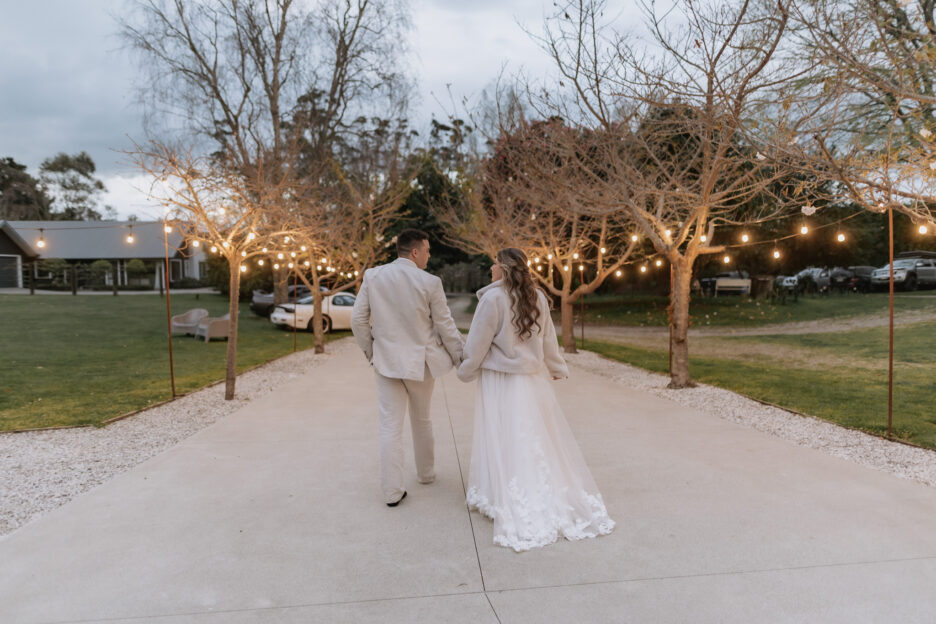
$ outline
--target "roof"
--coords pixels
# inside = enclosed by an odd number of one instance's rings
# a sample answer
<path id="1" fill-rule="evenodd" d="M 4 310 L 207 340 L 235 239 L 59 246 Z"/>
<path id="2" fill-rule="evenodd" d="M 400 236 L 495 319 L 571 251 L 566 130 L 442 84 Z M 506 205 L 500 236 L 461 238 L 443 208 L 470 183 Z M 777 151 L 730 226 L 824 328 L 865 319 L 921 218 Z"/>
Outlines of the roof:
<path id="1" fill-rule="evenodd" d="M 0 219 L 0 230 L 16 245 L 20 248 L 23 253 L 23 255 L 29 258 L 34 258 L 39 256 L 37 250 L 30 246 L 28 242 L 23 238 L 9 222 Z"/>
<path id="2" fill-rule="evenodd" d="M 163 221 L 140 222 L 116 221 L 6 221 L 40 258 L 54 258 L 71 260 L 120 259 L 157 259 L 165 256 Z M 175 229 L 168 235 L 170 252 L 175 255 L 174 249 L 182 246 L 182 235 Z M 46 244 L 41 248 L 36 245 L 41 237 Z M 133 243 L 126 241 L 132 229 Z"/>

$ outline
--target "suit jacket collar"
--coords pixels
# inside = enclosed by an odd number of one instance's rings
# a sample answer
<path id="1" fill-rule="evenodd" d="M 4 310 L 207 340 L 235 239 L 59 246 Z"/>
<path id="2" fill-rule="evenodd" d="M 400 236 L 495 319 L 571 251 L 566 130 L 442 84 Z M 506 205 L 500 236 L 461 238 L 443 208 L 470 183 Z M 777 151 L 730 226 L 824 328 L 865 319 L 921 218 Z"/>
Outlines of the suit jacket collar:
<path id="1" fill-rule="evenodd" d="M 408 258 L 399 257 L 390 264 L 398 264 L 412 267 L 413 268 L 419 268 L 417 264 Z"/>
<path id="2" fill-rule="evenodd" d="M 475 293 L 479 301 L 482 295 L 496 287 L 503 287 L 503 280 L 497 280 L 480 289 Z"/>

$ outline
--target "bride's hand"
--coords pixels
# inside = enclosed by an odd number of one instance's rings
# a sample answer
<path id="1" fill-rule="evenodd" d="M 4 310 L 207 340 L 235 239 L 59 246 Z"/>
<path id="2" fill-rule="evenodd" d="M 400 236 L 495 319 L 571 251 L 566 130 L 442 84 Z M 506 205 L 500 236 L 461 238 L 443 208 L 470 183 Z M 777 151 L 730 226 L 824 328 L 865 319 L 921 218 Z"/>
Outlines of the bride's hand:
<path id="1" fill-rule="evenodd" d="M 552 379 L 555 380 L 559 380 L 563 379 L 563 377 L 557 376 L 553 376 Z"/>

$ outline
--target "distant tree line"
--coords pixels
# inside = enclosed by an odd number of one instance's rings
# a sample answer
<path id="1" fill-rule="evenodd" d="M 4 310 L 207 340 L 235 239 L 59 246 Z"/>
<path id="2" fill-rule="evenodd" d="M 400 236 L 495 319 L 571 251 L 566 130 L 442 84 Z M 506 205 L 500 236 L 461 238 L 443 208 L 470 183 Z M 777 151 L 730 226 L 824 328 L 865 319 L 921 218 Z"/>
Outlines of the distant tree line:
<path id="1" fill-rule="evenodd" d="M 88 153 L 83 151 L 72 155 L 63 152 L 44 160 L 40 166 L 38 179 L 29 174 L 26 166 L 9 157 L 0 158 L 0 219 L 9 220 L 86 220 L 93 221 L 116 218 L 116 213 L 111 206 L 101 206 L 100 197 L 106 190 L 104 184 L 96 175 L 96 165 Z"/>

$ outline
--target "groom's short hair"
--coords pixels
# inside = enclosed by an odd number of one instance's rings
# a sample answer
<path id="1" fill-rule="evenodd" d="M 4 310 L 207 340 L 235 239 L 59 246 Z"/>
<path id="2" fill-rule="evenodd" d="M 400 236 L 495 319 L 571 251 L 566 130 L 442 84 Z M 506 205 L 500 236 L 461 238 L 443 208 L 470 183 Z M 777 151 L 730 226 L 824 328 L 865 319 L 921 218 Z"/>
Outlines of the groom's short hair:
<path id="1" fill-rule="evenodd" d="M 416 229 L 407 229 L 399 233 L 397 239 L 397 250 L 398 256 L 403 257 L 407 256 L 418 246 L 421 241 L 429 241 L 429 235 L 424 231 Z"/>

